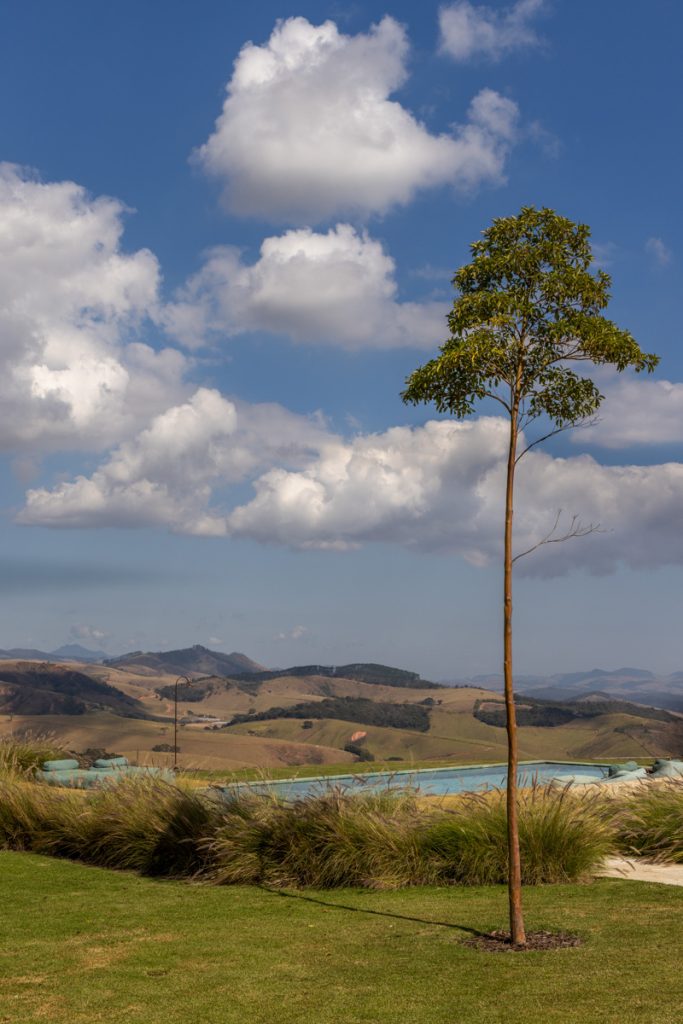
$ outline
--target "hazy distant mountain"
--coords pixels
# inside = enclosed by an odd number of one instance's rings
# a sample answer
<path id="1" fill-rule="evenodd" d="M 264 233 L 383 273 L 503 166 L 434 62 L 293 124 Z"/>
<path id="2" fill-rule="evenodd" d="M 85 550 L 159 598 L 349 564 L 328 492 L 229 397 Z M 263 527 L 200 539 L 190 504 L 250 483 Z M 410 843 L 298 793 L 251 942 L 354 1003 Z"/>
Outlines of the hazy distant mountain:
<path id="1" fill-rule="evenodd" d="M 515 676 L 516 692 L 550 700 L 570 700 L 600 694 L 611 699 L 621 699 L 640 704 L 683 712 L 683 672 L 677 672 L 667 676 L 658 676 L 647 670 L 629 667 L 624 667 L 614 670 L 593 669 L 585 671 L 544 676 Z M 462 681 L 502 691 L 503 685 L 503 676 L 494 674 Z"/>
<path id="2" fill-rule="evenodd" d="M 113 659 L 108 659 L 105 664 L 118 668 L 146 668 L 162 674 L 185 674 L 190 673 L 204 675 L 233 676 L 248 673 L 265 671 L 264 667 L 238 651 L 228 654 L 212 651 L 201 645 L 195 645 L 189 648 L 163 652 L 132 652 Z"/>
<path id="3" fill-rule="evenodd" d="M 90 650 L 76 643 L 71 643 L 62 646 L 51 652 L 51 657 L 60 660 L 75 660 L 85 662 L 98 662 L 107 658 L 107 653 L 101 650 Z"/>
<path id="4" fill-rule="evenodd" d="M 59 665 L 43 663 L 20 662 L 6 668 L 0 665 L 0 711 L 4 714 L 35 715 L 80 715 L 93 710 L 106 710 L 125 717 L 144 718 L 148 716 L 141 704 L 134 698 L 109 685 L 80 672 Z"/>
<path id="5" fill-rule="evenodd" d="M 53 660 L 51 654 L 37 649 L 33 649 L 13 648 L 14 649 L 0 650 L 0 660 L 18 660 L 16 659 L 46 661 Z"/>
<path id="6" fill-rule="evenodd" d="M 107 657 L 106 652 L 89 650 L 78 644 L 68 644 L 48 653 L 38 649 L 30 649 L 16 648 L 4 650 L 0 650 L 0 661 L 7 660 L 25 660 L 49 662 L 76 661 L 87 663 L 99 662 Z"/>

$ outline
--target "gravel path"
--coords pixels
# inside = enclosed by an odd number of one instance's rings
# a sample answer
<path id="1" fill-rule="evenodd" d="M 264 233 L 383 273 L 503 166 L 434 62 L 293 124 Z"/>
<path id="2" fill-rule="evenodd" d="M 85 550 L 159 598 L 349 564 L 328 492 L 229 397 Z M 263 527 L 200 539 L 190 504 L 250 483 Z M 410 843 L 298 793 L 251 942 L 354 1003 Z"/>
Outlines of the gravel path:
<path id="1" fill-rule="evenodd" d="M 655 864 L 636 859 L 628 859 L 617 857 L 612 857 L 605 860 L 603 868 L 598 874 L 603 877 L 621 878 L 627 880 L 653 882 L 671 885 L 683 886 L 683 864 Z"/>

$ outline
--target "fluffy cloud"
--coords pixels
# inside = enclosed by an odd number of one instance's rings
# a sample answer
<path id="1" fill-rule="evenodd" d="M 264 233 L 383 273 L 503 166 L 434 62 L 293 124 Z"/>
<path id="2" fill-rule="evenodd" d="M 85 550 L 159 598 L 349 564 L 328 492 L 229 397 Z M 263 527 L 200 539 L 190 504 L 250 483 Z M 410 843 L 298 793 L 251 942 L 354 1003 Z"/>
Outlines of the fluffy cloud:
<path id="1" fill-rule="evenodd" d="M 581 444 L 589 443 L 611 448 L 624 448 L 637 445 L 658 444 L 681 444 L 683 440 L 683 384 L 668 381 L 619 376 L 616 380 L 609 378 L 603 389 L 606 396 L 595 425 L 573 432 L 571 436 L 574 443 Z"/>
<path id="2" fill-rule="evenodd" d="M 223 247 L 212 251 L 201 271 L 191 280 L 178 302 L 165 310 L 167 329 L 189 347 L 203 343 L 212 334 L 231 335 L 246 331 L 261 330 L 287 335 L 296 341 L 338 345 L 348 348 L 405 346 L 433 348 L 447 337 L 445 304 L 396 302 L 395 263 L 384 251 L 380 243 L 342 223 L 322 235 L 307 229 L 295 230 L 264 240 L 258 262 L 246 266 L 236 249 Z"/>
<path id="3" fill-rule="evenodd" d="M 275 462 L 298 466 L 320 448 L 320 440 L 326 436 L 321 423 L 294 415 L 278 405 L 241 406 L 212 389 L 199 388 L 188 402 L 165 410 L 132 440 L 122 443 L 91 477 L 78 476 L 75 481 L 61 483 L 55 490 L 35 489 L 27 491 L 26 505 L 18 520 L 24 524 L 60 527 L 114 526 L 119 527 L 163 526 L 177 532 L 201 535 L 224 535 L 227 531 L 225 516 L 211 507 L 213 492 Z"/>
<path id="4" fill-rule="evenodd" d="M 467 122 L 449 134 L 434 135 L 397 102 L 388 98 L 405 81 L 408 43 L 403 27 L 387 16 L 367 34 L 343 36 L 331 20 L 317 26 L 300 17 L 279 21 L 266 45 L 246 44 L 238 56 L 215 131 L 195 155 L 206 171 L 225 182 L 225 200 L 232 213 L 308 224 L 349 212 L 368 214 L 409 202 L 418 190 L 447 183 L 468 191 L 483 182 L 501 182 L 505 159 L 516 133 L 517 105 L 490 90 L 482 90 L 470 104 Z"/>
<path id="5" fill-rule="evenodd" d="M 149 416 L 183 395 L 182 377 L 186 367 L 185 357 L 173 350 L 156 351 L 139 341 L 139 331 L 146 318 L 158 316 L 159 267 L 155 258 L 147 249 L 128 254 L 120 250 L 124 205 L 111 198 L 90 198 L 83 188 L 71 182 L 43 183 L 16 165 L 1 164 L 0 173 L 0 447 L 49 451 L 58 448 L 101 448 L 138 429 Z"/>
<path id="6" fill-rule="evenodd" d="M 256 498 L 233 511 L 228 522 L 232 533 L 300 548 L 347 548 L 374 541 L 392 542 L 413 548 L 459 555 L 476 565 L 484 565 L 501 554 L 507 423 L 495 417 L 462 422 L 433 421 L 418 429 L 394 428 L 383 434 L 333 444 L 302 472 L 273 468 L 256 481 Z M 603 466 L 587 455 L 562 460 L 534 450 L 519 465 L 515 528 L 517 551 L 526 550 L 549 532 L 559 509 L 565 510 L 559 527 L 567 527 L 576 512 L 584 524 L 599 524 L 605 532 L 543 548 L 518 564 L 522 572 L 552 576 L 580 567 L 599 574 L 613 571 L 620 562 L 637 568 L 683 563 L 683 534 L 680 529 L 680 510 L 683 505 L 683 465 L 679 463 L 650 466 Z"/>
<path id="7" fill-rule="evenodd" d="M 293 415 L 278 407 L 237 406 L 211 391 L 201 390 L 189 402 L 161 416 L 133 442 L 122 446 L 91 478 L 81 477 L 52 490 L 30 490 L 21 522 L 52 526 L 164 526 L 174 531 L 208 535 L 231 535 L 303 549 L 342 550 L 373 542 L 388 542 L 419 550 L 458 555 L 478 566 L 500 557 L 507 436 L 506 421 L 489 416 L 463 422 L 431 421 L 419 428 L 400 427 L 347 441 L 326 432 L 322 425 Z M 683 465 L 603 466 L 586 454 L 563 460 L 535 450 L 520 463 L 515 526 L 517 550 L 525 550 L 546 534 L 562 508 L 561 530 L 577 512 L 585 524 L 599 524 L 605 532 L 543 548 L 518 564 L 522 572 L 552 576 L 580 567 L 595 573 L 612 572 L 620 562 L 637 568 L 683 563 L 683 533 L 680 529 L 680 510 L 683 505 Z M 255 497 L 229 512 L 220 504 L 226 484 L 251 478 Z"/>
<path id="8" fill-rule="evenodd" d="M 477 55 L 497 60 L 510 51 L 540 44 L 539 37 L 528 22 L 543 8 L 545 0 L 519 0 L 510 8 L 497 10 L 481 5 L 475 5 L 466 0 L 458 0 L 453 4 L 440 8 L 439 21 L 441 37 L 441 50 L 457 61 L 466 61 Z"/>

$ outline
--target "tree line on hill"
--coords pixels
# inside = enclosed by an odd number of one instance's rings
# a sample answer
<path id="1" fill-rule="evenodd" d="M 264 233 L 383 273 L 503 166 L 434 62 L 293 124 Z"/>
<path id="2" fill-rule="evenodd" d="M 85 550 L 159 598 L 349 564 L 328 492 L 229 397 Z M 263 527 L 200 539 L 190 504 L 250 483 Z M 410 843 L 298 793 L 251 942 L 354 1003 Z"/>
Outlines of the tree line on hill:
<path id="1" fill-rule="evenodd" d="M 562 702 L 544 701 L 517 695 L 515 700 L 517 725 L 524 726 L 557 727 L 575 721 L 591 719 L 610 714 L 629 714 L 640 718 L 666 722 L 675 722 L 677 717 L 665 710 L 637 705 L 626 701 L 611 700 L 571 701 Z M 486 700 L 476 700 L 473 707 L 473 716 L 483 723 L 497 727 L 505 727 L 505 705 L 503 701 Z"/>
<path id="2" fill-rule="evenodd" d="M 368 725 L 403 729 L 422 732 L 428 731 L 430 725 L 429 708 L 423 705 L 411 704 L 397 704 L 373 701 L 365 698 L 337 697 L 314 701 L 302 702 L 289 707 L 274 707 L 262 712 L 237 715 L 225 727 L 251 722 L 286 718 L 310 720 L 335 719 Z"/>
<path id="3" fill-rule="evenodd" d="M 317 676 L 350 679 L 371 684 L 414 689 L 441 689 L 440 684 L 422 679 L 418 673 L 373 663 L 353 663 L 340 666 L 312 665 L 294 666 L 287 669 L 240 673 L 231 677 L 237 680 L 267 681 L 285 677 L 298 677 Z"/>

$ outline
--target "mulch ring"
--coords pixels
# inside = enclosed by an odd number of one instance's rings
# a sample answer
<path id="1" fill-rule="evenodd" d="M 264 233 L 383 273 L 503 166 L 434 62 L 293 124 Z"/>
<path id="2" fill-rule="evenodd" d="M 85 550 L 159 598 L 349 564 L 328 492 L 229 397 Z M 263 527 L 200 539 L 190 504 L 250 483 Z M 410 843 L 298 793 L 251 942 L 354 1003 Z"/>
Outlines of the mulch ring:
<path id="1" fill-rule="evenodd" d="M 503 953 L 543 951 L 580 946 L 583 942 L 579 936 L 561 932 L 556 933 L 546 931 L 528 932 L 526 945 L 522 946 L 512 944 L 509 931 L 497 930 L 466 941 L 466 945 L 484 952 Z"/>

